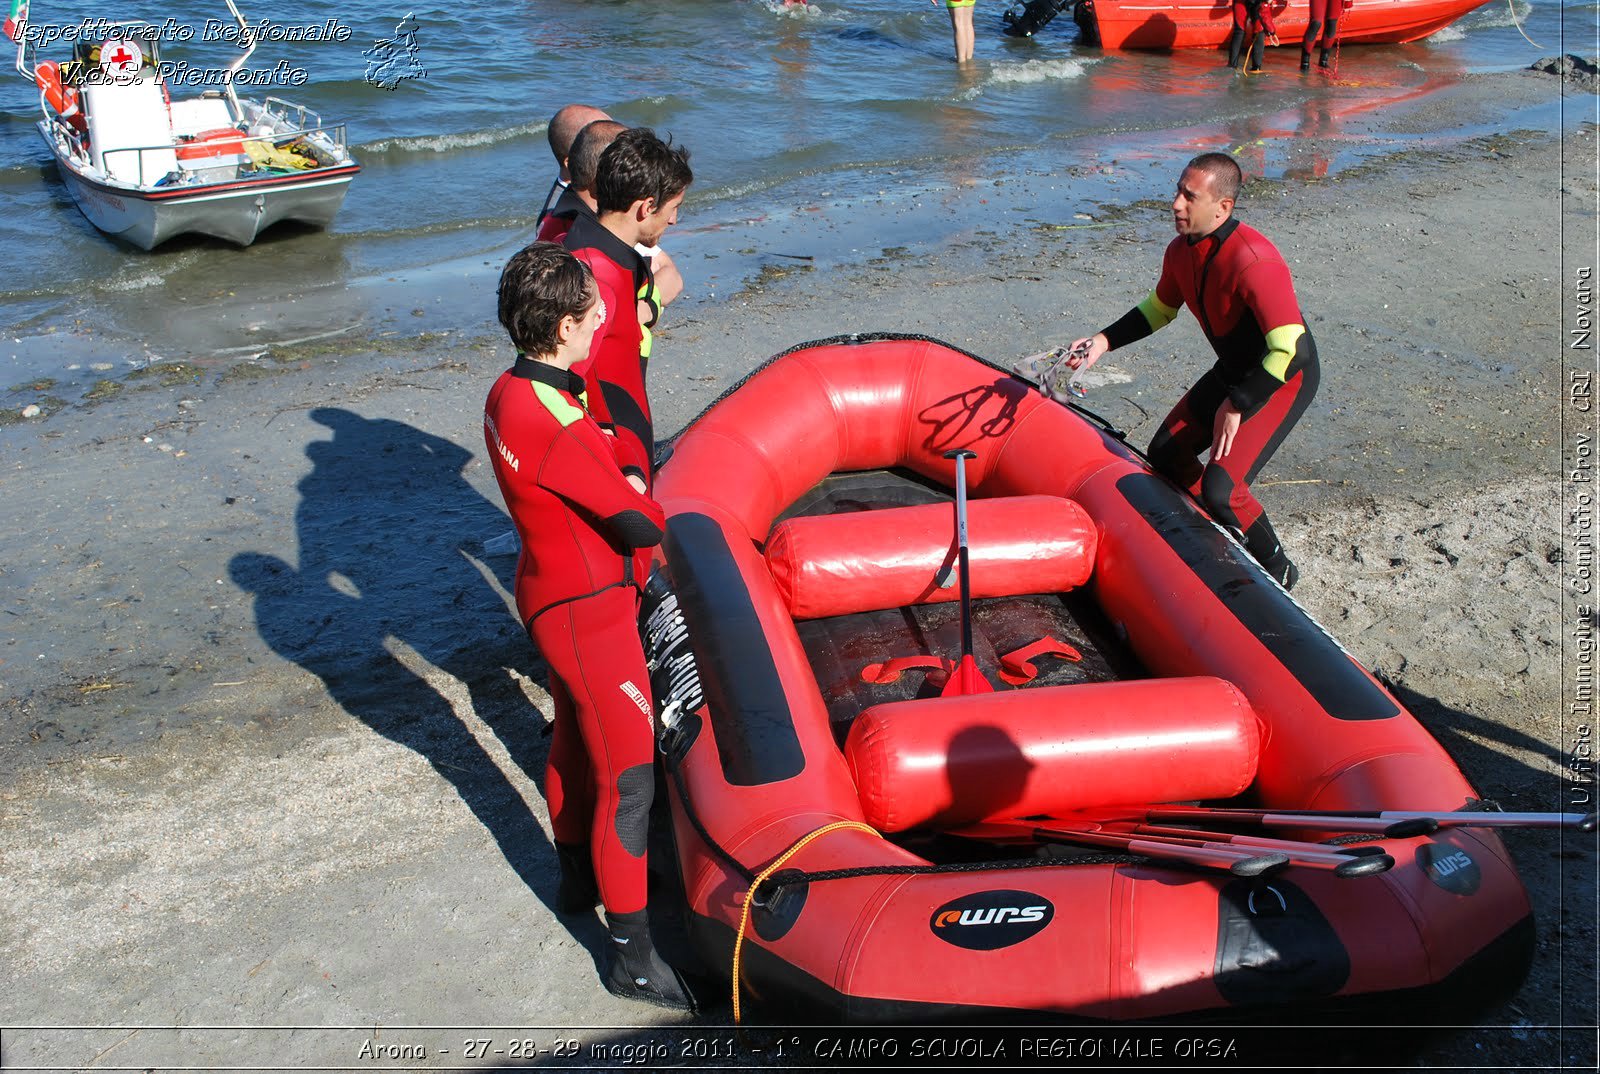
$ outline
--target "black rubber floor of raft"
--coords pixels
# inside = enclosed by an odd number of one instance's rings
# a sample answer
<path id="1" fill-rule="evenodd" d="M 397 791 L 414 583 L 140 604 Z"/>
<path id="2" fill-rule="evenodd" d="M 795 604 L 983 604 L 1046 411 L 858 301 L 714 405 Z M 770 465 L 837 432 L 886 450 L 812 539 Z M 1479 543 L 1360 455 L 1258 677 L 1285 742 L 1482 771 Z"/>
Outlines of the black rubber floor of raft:
<path id="1" fill-rule="evenodd" d="M 835 735 L 842 741 L 856 715 L 877 703 L 938 695 L 923 670 L 908 671 L 893 683 L 881 685 L 862 681 L 863 668 L 896 657 L 931 655 L 956 658 L 960 651 L 960 604 L 954 601 L 798 622 L 796 626 L 828 708 Z M 1000 657 L 1046 636 L 1069 644 L 1083 654 L 1080 663 L 1048 656 L 1037 659 L 1038 676 L 1022 688 L 1145 677 L 1146 673 L 1116 635 L 1087 591 L 1066 595 L 1050 594 L 978 600 L 973 605 L 973 645 L 978 666 L 997 690 L 1013 689 L 999 678 Z M 801 499 L 784 516 L 827 514 L 951 501 L 953 494 L 913 476 L 885 470 L 831 476 Z"/>

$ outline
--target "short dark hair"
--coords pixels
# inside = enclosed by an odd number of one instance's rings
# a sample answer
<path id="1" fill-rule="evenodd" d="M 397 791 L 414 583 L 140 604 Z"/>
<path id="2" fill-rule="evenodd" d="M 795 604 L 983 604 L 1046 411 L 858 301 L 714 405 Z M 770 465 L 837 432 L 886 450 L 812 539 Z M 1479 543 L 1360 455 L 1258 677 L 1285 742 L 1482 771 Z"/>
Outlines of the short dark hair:
<path id="1" fill-rule="evenodd" d="M 572 143 L 568 158 L 568 171 L 572 186 L 580 190 L 594 192 L 599 162 L 604 152 L 620 133 L 628 129 L 625 124 L 612 120 L 596 120 L 583 128 Z"/>
<path id="2" fill-rule="evenodd" d="M 693 181 L 686 148 L 662 141 L 650 128 L 634 128 L 620 133 L 600 157 L 595 188 L 597 207 L 600 212 L 624 211 L 640 199 L 653 199 L 659 206 L 684 192 Z"/>
<path id="3" fill-rule="evenodd" d="M 1210 175 L 1218 198 L 1236 200 L 1243 181 L 1242 171 L 1236 160 L 1229 154 L 1218 152 L 1209 152 L 1195 157 L 1186 166 L 1185 170 L 1192 169 L 1202 171 Z"/>
<path id="4" fill-rule="evenodd" d="M 589 267 L 554 242 L 535 242 L 513 255 L 501 274 L 498 291 L 498 317 L 519 352 L 535 357 L 554 356 L 559 342 L 558 327 L 566 315 L 581 319 L 598 296 Z"/>

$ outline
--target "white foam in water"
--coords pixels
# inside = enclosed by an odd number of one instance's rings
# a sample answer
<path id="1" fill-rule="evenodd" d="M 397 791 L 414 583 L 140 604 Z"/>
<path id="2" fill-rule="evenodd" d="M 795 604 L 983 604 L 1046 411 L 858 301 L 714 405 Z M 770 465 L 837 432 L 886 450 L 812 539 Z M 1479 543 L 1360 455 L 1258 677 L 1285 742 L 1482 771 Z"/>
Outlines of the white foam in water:
<path id="1" fill-rule="evenodd" d="M 775 14 L 789 18 L 800 18 L 815 17 L 821 14 L 821 10 L 813 3 L 799 4 L 787 4 L 782 0 L 763 0 L 763 6 Z"/>
<path id="2" fill-rule="evenodd" d="M 991 70 L 988 80 L 993 83 L 1025 84 L 1079 78 L 1085 73 L 1085 63 L 1070 59 L 1040 61 L 1010 62 L 998 64 Z"/>
<path id="3" fill-rule="evenodd" d="M 1468 30 L 1512 26 L 1519 24 L 1526 26 L 1528 16 L 1533 12 L 1533 5 L 1525 1 L 1512 0 L 1509 4 L 1501 0 L 1471 13 L 1427 38 L 1431 43 L 1464 39 Z"/>
<path id="4" fill-rule="evenodd" d="M 507 127 L 481 129 L 453 134 L 395 138 L 357 146 L 356 153 L 381 154 L 396 150 L 417 153 L 446 153 L 456 150 L 496 144 L 543 132 L 547 124 L 540 122 Z"/>
<path id="5" fill-rule="evenodd" d="M 161 285 L 164 277 L 152 271 L 125 279 L 108 281 L 103 285 L 104 289 L 112 291 L 134 291 Z"/>

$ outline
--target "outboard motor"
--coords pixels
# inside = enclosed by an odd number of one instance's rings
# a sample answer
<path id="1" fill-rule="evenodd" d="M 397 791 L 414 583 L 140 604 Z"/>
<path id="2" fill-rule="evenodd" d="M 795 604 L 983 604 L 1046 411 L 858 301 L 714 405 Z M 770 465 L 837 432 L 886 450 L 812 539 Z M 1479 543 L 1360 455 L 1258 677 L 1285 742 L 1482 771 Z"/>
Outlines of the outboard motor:
<path id="1" fill-rule="evenodd" d="M 1002 13 L 1002 18 L 1005 24 L 1004 31 L 1007 35 L 1017 37 L 1030 37 L 1045 26 L 1061 12 L 1071 6 L 1076 0 L 1027 0 Z"/>

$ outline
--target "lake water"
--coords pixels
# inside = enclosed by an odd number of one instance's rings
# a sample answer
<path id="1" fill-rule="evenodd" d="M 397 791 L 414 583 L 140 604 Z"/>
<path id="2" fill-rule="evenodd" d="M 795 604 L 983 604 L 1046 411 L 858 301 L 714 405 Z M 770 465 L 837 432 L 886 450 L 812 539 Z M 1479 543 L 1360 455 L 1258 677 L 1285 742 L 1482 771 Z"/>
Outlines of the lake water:
<path id="1" fill-rule="evenodd" d="M 568 101 L 594 103 L 628 124 L 649 125 L 690 147 L 697 180 L 672 239 L 695 301 L 713 301 L 760 264 L 752 250 L 778 242 L 823 264 L 849 255 L 863 236 L 806 229 L 817 201 L 860 206 L 1037 171 L 1156 155 L 1163 161 L 1126 178 L 1115 197 L 1165 196 L 1178 150 L 1233 148 L 1250 171 L 1270 176 L 1330 174 L 1369 154 L 1414 143 L 1418 135 L 1384 127 L 1389 109 L 1450 87 L 1469 74 L 1522 68 L 1541 56 L 1593 47 L 1593 40 L 1564 41 L 1563 29 L 1595 25 L 1595 4 L 1492 0 L 1424 43 L 1343 48 L 1337 78 L 1299 76 L 1294 45 L 1268 51 L 1268 76 L 1243 79 L 1224 69 L 1221 52 L 1108 53 L 1083 45 L 1065 14 L 1031 40 L 1002 36 L 999 3 L 979 0 L 977 63 L 961 70 L 952 63 L 945 8 L 916 0 L 827 0 L 800 10 L 761 0 L 497 0 L 448 8 L 411 8 L 385 0 L 353 0 L 334 7 L 291 2 L 243 12 L 285 28 L 335 24 L 347 39 L 314 43 L 262 42 L 248 70 L 305 70 L 305 84 L 259 88 L 311 106 L 329 122 L 344 122 L 362 168 L 331 231 L 279 230 L 245 251 L 205 239 L 182 239 L 145 254 L 100 236 L 75 209 L 36 131 L 37 91 L 16 73 L 0 83 L 0 242 L 8 252 L 0 302 L 10 335 L 8 381 L 90 363 L 121 368 L 159 358 L 256 353 L 273 343 L 400 329 L 470 330 L 492 324 L 492 282 L 506 256 L 528 238 L 554 170 L 544 136 L 546 117 Z M 200 41 L 207 20 L 228 21 L 226 7 L 194 0 L 97 8 L 33 3 L 34 26 L 70 26 L 92 17 L 171 19 L 199 30 L 190 42 L 168 40 L 163 55 L 199 71 L 221 67 L 238 54 L 230 41 Z M 394 39 L 408 13 L 415 25 L 412 75 L 386 90 L 366 78 L 375 42 Z M 873 247 L 938 240 L 958 222 L 889 212 Z M 1322 148 L 1308 154 L 1299 133 L 1318 134 Z M 1555 112 L 1505 120 L 1551 124 Z"/>

